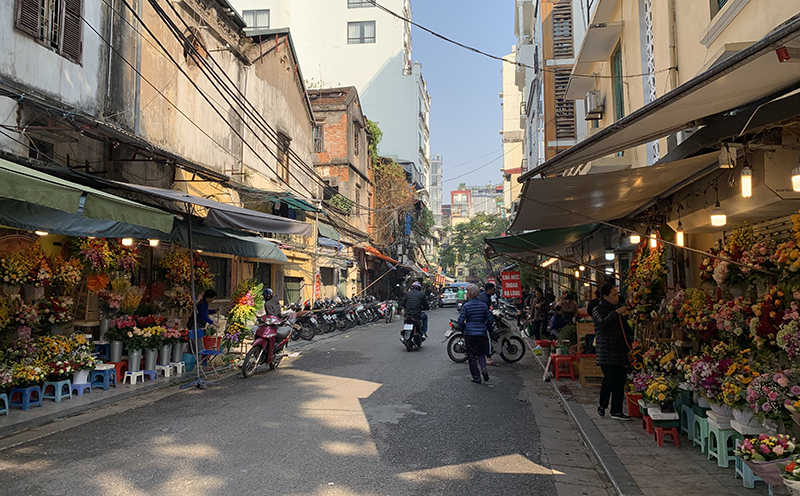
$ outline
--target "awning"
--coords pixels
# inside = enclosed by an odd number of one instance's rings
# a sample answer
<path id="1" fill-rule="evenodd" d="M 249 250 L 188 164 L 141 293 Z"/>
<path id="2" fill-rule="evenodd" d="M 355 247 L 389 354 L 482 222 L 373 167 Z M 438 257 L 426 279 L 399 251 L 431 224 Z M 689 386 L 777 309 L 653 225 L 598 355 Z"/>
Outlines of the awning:
<path id="1" fill-rule="evenodd" d="M 564 228 L 545 229 L 518 235 L 499 237 L 486 239 L 487 244 L 498 254 L 525 254 L 533 251 L 554 252 L 570 245 L 590 235 L 601 226 L 597 223 Z"/>
<path id="2" fill-rule="evenodd" d="M 277 245 L 258 236 L 252 236 L 244 233 L 215 228 L 195 223 L 192 227 L 192 242 L 193 248 L 216 253 L 220 253 L 270 261 L 288 262 L 288 258 Z M 188 227 L 185 223 L 177 223 L 170 238 L 171 241 L 176 241 L 188 247 Z"/>
<path id="3" fill-rule="evenodd" d="M 276 203 L 282 202 L 287 204 L 291 208 L 296 210 L 300 210 L 310 212 L 318 212 L 319 210 L 314 206 L 304 200 L 292 197 L 293 196 L 284 196 L 280 197 L 268 197 L 268 201 Z"/>
<path id="4" fill-rule="evenodd" d="M 161 210 L 134 202 L 117 196 L 56 177 L 43 172 L 0 159 L 0 197 L 28 202 L 88 218 L 113 221 L 145 227 L 168 233 L 172 230 L 174 216 Z"/>
<path id="5" fill-rule="evenodd" d="M 302 235 L 311 236 L 313 232 L 312 225 L 286 218 L 230 205 L 212 200 L 191 195 L 175 190 L 157 188 L 116 182 L 119 186 L 174 201 L 199 206 L 207 209 L 204 225 L 212 227 L 247 230 L 261 232 Z"/>
<path id="6" fill-rule="evenodd" d="M 785 63 L 780 62 L 774 50 L 782 47 L 799 48 L 800 13 L 757 42 L 662 96 L 521 176 L 518 180 L 522 182 L 540 174 L 549 175 L 582 165 L 592 160 L 660 138 L 676 131 L 700 125 L 703 119 L 768 98 L 774 98 L 798 87 L 800 80 L 800 64 L 792 60 Z"/>
<path id="7" fill-rule="evenodd" d="M 320 236 L 318 240 L 319 245 L 329 247 L 340 249 L 342 245 L 339 241 L 324 237 Z"/>
<path id="8" fill-rule="evenodd" d="M 600 221 L 610 221 L 626 217 L 655 199 L 715 170 L 718 166 L 718 153 L 712 153 L 661 165 L 596 174 L 538 179 L 532 179 L 525 184 L 521 193 L 518 213 L 508 231 L 521 231 L 578 226 Z"/>
<path id="9" fill-rule="evenodd" d="M 336 229 L 327 224 L 321 223 L 323 222 L 318 222 L 318 231 L 321 236 L 335 240 L 340 240 L 340 235 Z"/>
<path id="10" fill-rule="evenodd" d="M 368 244 L 360 244 L 356 247 L 362 248 L 370 255 L 380 259 L 391 263 L 395 265 L 399 265 L 399 262 L 395 260 L 390 257 L 385 255 L 378 250 L 372 246 Z"/>

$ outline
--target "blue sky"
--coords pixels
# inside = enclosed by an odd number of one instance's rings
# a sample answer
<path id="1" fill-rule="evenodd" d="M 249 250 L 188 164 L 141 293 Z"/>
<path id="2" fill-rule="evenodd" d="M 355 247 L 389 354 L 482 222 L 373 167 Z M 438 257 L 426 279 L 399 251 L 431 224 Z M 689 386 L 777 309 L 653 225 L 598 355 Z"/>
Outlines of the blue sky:
<path id="1" fill-rule="evenodd" d="M 450 191 L 457 188 L 461 181 L 470 185 L 497 184 L 502 181 L 502 144 L 499 130 L 503 127 L 499 95 L 502 90 L 500 68 L 502 63 L 448 43 L 413 26 L 412 31 L 412 52 L 414 60 L 423 64 L 423 75 L 427 82 L 432 101 L 430 120 L 431 157 L 440 154 L 443 158 L 443 203 L 450 203 Z M 514 0 L 412 0 L 413 21 L 447 37 L 497 56 L 504 56 L 510 53 L 515 40 L 513 27 L 514 19 Z M 494 159 L 498 160 L 466 176 L 450 181 L 448 179 L 480 167 Z"/>

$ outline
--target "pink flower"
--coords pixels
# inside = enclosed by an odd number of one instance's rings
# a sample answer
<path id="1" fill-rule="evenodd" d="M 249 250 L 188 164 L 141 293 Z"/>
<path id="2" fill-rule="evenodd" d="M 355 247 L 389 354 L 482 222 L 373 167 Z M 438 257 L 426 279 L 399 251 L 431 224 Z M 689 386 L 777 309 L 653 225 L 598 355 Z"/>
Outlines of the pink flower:
<path id="1" fill-rule="evenodd" d="M 759 449 L 763 452 L 762 453 L 766 455 L 770 453 L 770 449 L 766 444 L 762 444 Z"/>
<path id="2" fill-rule="evenodd" d="M 762 411 L 767 412 L 771 410 L 772 409 L 770 405 L 770 404 L 765 402 L 761 407 Z"/>
<path id="3" fill-rule="evenodd" d="M 778 394 L 774 392 L 770 392 L 768 395 L 768 398 L 772 401 L 774 401 L 778 398 Z"/>
<path id="4" fill-rule="evenodd" d="M 788 385 L 788 380 L 786 377 L 782 377 L 776 382 L 782 387 L 787 387 Z"/>
<path id="5" fill-rule="evenodd" d="M 800 396 L 800 386 L 796 385 L 795 385 L 793 386 L 792 386 L 791 390 L 790 390 L 792 394 L 796 396 Z"/>

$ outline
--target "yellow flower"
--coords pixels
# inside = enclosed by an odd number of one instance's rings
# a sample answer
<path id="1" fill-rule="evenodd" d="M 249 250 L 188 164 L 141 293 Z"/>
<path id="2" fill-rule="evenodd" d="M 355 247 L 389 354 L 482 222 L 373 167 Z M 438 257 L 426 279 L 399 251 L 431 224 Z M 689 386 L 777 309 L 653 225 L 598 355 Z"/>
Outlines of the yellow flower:
<path id="1" fill-rule="evenodd" d="M 659 390 L 663 392 L 664 391 L 666 391 L 667 387 L 666 385 L 662 384 L 661 383 L 658 387 Z"/>
<path id="2" fill-rule="evenodd" d="M 666 397 L 665 396 L 663 393 L 658 395 L 658 399 L 661 401 L 664 401 Z"/>

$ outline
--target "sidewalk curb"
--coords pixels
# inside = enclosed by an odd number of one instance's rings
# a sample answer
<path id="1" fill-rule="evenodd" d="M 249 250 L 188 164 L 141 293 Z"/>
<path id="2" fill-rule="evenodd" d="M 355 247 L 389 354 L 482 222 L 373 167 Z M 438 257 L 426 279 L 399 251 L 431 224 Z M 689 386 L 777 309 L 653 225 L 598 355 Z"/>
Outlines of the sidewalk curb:
<path id="1" fill-rule="evenodd" d="M 598 464 L 603 470 L 618 496 L 643 496 L 644 494 L 619 458 L 578 402 L 565 397 L 552 377 L 550 383 L 559 401 L 577 425 L 582 437 L 592 453 Z M 545 366 L 540 355 L 532 354 L 543 371 Z"/>

